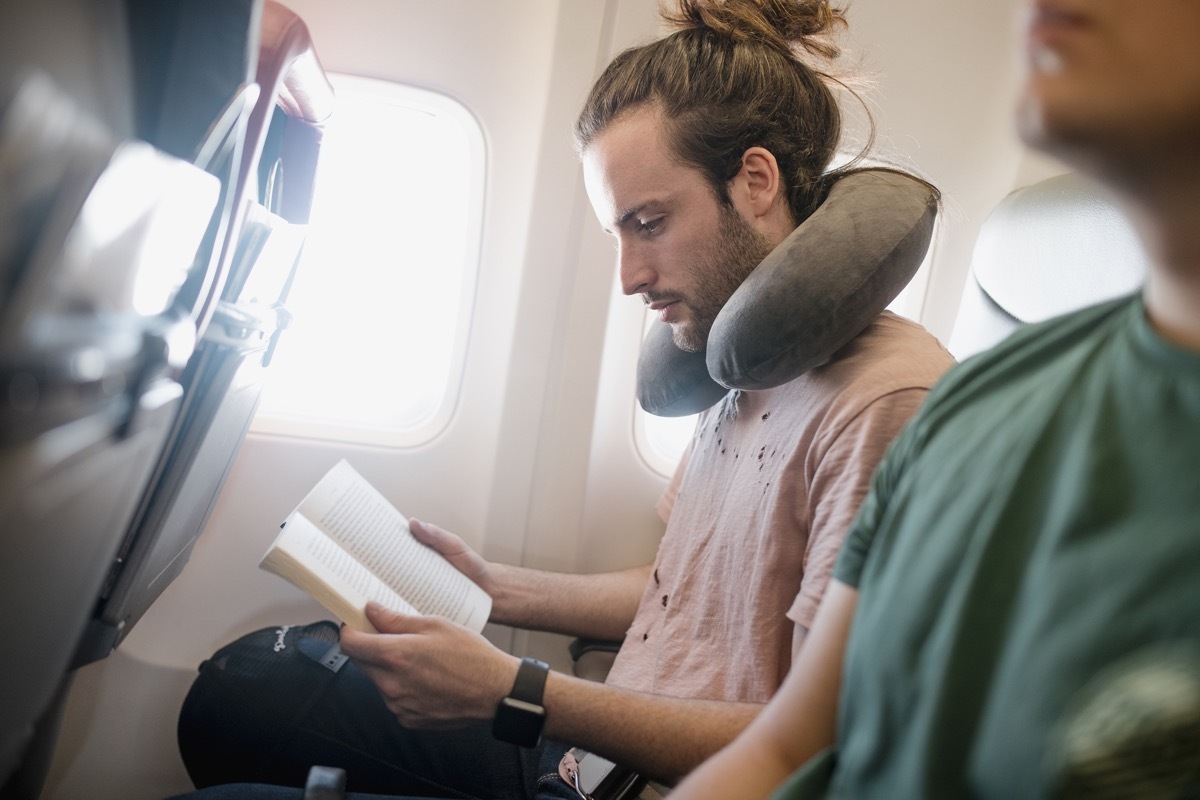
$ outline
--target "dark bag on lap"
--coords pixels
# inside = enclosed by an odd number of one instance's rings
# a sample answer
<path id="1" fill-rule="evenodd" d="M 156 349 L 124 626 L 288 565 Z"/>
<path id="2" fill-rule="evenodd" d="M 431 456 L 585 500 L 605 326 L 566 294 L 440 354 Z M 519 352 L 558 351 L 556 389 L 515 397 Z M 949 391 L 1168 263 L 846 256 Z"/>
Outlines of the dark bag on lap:
<path id="1" fill-rule="evenodd" d="M 307 625 L 264 628 L 246 635 L 225 646 L 200 665 L 199 672 L 181 708 L 177 733 L 181 756 L 192 782 L 199 788 L 254 776 L 256 770 L 271 770 L 271 753 L 284 749 L 288 739 L 327 692 L 347 659 L 338 647 L 339 625 L 328 620 Z M 242 763 L 237 756 L 244 753 L 262 763 Z M 294 783 L 303 786 L 307 771 L 301 770 Z"/>

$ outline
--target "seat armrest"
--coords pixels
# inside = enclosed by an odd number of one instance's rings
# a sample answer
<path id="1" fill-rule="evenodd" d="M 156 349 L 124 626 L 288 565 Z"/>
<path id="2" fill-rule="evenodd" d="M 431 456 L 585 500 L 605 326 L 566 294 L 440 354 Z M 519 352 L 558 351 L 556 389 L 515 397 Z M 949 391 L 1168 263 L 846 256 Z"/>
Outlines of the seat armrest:
<path id="1" fill-rule="evenodd" d="M 578 638 L 572 641 L 568 648 L 572 661 L 574 674 L 579 677 L 600 682 L 604 681 L 621 645 L 620 641 Z"/>

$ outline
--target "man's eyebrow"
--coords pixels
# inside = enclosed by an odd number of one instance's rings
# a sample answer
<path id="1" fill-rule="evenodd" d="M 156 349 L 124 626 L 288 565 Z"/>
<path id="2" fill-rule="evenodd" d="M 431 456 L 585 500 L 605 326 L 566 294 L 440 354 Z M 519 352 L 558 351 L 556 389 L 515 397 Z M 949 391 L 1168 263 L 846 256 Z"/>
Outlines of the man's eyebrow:
<path id="1" fill-rule="evenodd" d="M 619 230 L 625 226 L 631 219 L 641 214 L 649 209 L 655 209 L 664 205 L 666 201 L 662 198 L 651 199 L 629 208 L 619 213 L 615 219 L 615 223 L 612 228 L 606 226 L 602 226 L 603 231 L 610 235 L 616 235 L 615 231 Z"/>
<path id="2" fill-rule="evenodd" d="M 633 217 L 641 213 L 650 203 L 645 203 L 629 209 L 619 214 L 616 220 L 616 227 L 622 227 Z"/>
<path id="3" fill-rule="evenodd" d="M 611 228 L 607 226 L 602 226 L 604 232 L 610 235 L 616 235 L 616 231 L 624 227 L 628 221 L 643 211 L 647 206 L 651 205 L 651 201 L 632 208 L 630 208 L 620 213 L 615 219 L 615 223 Z"/>

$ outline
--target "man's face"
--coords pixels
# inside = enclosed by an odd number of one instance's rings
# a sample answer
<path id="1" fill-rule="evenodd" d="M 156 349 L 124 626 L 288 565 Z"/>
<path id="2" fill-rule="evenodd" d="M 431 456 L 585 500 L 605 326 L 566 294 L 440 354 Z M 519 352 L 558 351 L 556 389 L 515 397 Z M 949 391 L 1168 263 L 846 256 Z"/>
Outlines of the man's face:
<path id="1" fill-rule="evenodd" d="M 1127 164 L 1135 169 L 1141 157 L 1160 155 L 1163 148 L 1193 152 L 1200 137 L 1200 3 L 1195 0 L 1030 0 L 1026 36 L 1026 75 L 1019 112 L 1020 131 L 1028 142 L 1083 166 Z"/>
<path id="2" fill-rule="evenodd" d="M 620 280 L 625 294 L 641 294 L 645 302 L 672 328 L 675 344 L 682 349 L 695 352 L 703 348 L 717 314 L 740 284 L 772 249 L 766 238 L 749 225 L 734 208 L 720 204 L 700 170 L 676 162 L 663 139 L 657 110 L 644 107 L 619 118 L 591 143 L 583 156 L 585 182 L 591 203 L 603 228 L 617 240 Z"/>

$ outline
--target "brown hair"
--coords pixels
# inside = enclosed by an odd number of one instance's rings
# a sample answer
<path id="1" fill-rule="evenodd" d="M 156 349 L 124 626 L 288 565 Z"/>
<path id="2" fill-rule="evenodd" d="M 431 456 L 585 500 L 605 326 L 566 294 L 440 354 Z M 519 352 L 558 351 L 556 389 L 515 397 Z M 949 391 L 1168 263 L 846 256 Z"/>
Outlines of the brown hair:
<path id="1" fill-rule="evenodd" d="M 575 124 L 576 148 L 581 152 L 614 121 L 627 112 L 654 103 L 663 111 L 667 138 L 677 158 L 703 171 L 721 203 L 730 203 L 727 184 L 740 170 L 743 155 L 748 148 L 761 145 L 774 155 L 780 167 L 790 209 L 797 223 L 808 217 L 824 199 L 833 177 L 826 173 L 841 137 L 841 114 L 829 84 L 845 85 L 806 60 L 830 64 L 840 55 L 832 36 L 847 24 L 843 12 L 825 0 L 680 0 L 677 13 L 659 9 L 665 21 L 678 30 L 663 39 L 624 51 L 611 62 L 594 85 Z"/>

